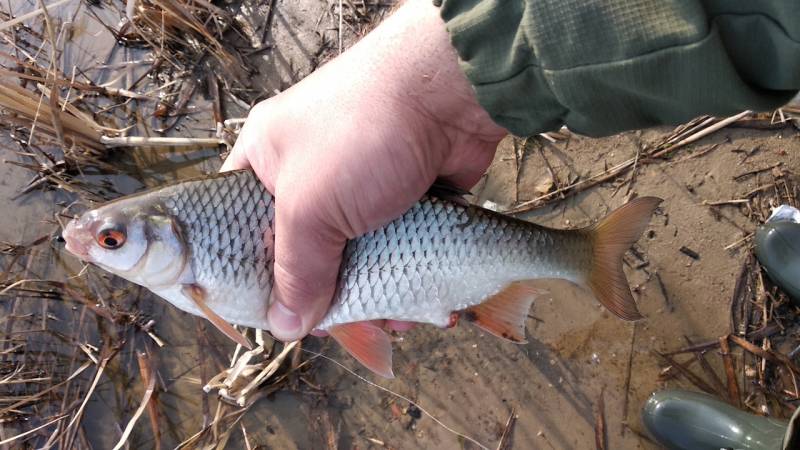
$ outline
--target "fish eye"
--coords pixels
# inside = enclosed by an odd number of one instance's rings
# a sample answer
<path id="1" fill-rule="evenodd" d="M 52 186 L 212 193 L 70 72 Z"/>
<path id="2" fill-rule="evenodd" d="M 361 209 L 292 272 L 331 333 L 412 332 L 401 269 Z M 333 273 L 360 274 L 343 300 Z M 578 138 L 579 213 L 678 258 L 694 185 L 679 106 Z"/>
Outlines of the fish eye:
<path id="1" fill-rule="evenodd" d="M 112 250 L 117 249 L 123 246 L 126 240 L 126 231 L 123 225 L 111 225 L 103 227 L 97 234 L 96 239 L 98 244 L 103 248 Z"/>

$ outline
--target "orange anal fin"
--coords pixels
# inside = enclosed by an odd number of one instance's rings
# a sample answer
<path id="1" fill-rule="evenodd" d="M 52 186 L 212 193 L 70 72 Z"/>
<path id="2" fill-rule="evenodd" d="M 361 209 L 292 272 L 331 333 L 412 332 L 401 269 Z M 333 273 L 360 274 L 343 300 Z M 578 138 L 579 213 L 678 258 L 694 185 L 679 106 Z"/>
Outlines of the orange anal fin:
<path id="1" fill-rule="evenodd" d="M 477 326 L 494 335 L 513 342 L 522 344 L 527 342 L 525 338 L 525 322 L 532 303 L 536 296 L 545 292 L 544 290 L 536 289 L 526 282 L 516 282 L 509 285 L 498 293 L 490 297 L 482 303 L 468 308 L 463 311 L 463 317 Z"/>
<path id="2" fill-rule="evenodd" d="M 206 318 L 221 332 L 235 342 L 250 350 L 254 349 L 252 343 L 243 335 L 235 329 L 228 322 L 223 319 L 207 306 L 205 299 L 205 292 L 202 287 L 195 284 L 188 284 L 182 286 L 182 292 L 194 302 L 196 306 L 200 309 Z"/>
<path id="3" fill-rule="evenodd" d="M 392 367 L 392 351 L 391 342 L 386 332 L 371 322 L 354 322 L 346 324 L 337 325 L 327 330 L 330 335 L 357 360 L 363 365 L 380 376 L 387 378 L 394 378 Z"/>

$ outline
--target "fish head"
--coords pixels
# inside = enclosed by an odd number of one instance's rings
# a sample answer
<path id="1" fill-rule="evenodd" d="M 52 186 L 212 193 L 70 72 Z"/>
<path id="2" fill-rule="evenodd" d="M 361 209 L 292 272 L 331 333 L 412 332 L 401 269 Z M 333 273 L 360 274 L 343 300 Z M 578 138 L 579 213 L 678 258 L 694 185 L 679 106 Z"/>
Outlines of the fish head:
<path id="1" fill-rule="evenodd" d="M 168 287 L 180 283 L 185 276 L 187 253 L 178 225 L 172 217 L 163 213 L 157 205 L 146 204 L 136 198 L 128 201 L 123 199 L 86 212 L 68 223 L 62 233 L 68 251 L 85 262 L 94 264 L 106 270 L 143 286 L 153 289 Z"/>

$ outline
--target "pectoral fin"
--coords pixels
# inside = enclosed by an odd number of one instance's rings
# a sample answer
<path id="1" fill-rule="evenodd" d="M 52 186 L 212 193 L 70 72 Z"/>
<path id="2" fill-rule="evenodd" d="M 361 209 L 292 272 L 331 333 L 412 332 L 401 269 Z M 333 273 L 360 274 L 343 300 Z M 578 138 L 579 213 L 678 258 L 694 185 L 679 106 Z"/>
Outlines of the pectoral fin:
<path id="1" fill-rule="evenodd" d="M 516 343 L 526 343 L 525 334 L 525 320 L 532 303 L 536 296 L 547 291 L 535 288 L 527 282 L 516 282 L 509 285 L 498 293 L 488 298 L 485 302 L 468 308 L 463 311 L 463 317 L 477 326 L 494 335 Z"/>
<path id="2" fill-rule="evenodd" d="M 208 307 L 205 301 L 205 292 L 202 287 L 195 284 L 188 284 L 182 286 L 182 291 L 185 296 L 191 299 L 202 312 L 205 317 L 221 332 L 235 342 L 250 350 L 254 347 L 251 342 L 231 325 Z"/>
<path id="3" fill-rule="evenodd" d="M 394 378 L 392 367 L 392 349 L 390 339 L 386 332 L 371 322 L 353 322 L 332 327 L 327 331 L 338 343 L 363 365 L 377 374 L 386 378 Z"/>

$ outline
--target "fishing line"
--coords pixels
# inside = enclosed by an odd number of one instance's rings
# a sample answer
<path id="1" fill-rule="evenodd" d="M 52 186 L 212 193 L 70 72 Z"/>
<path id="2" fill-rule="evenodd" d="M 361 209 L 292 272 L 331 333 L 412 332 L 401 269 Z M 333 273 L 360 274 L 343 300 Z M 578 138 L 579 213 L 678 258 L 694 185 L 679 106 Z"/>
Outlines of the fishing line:
<path id="1" fill-rule="evenodd" d="M 448 431 L 458 436 L 471 442 L 484 450 L 490 450 L 489 448 L 482 444 L 477 440 L 469 436 L 459 432 L 450 427 L 437 418 L 417 403 L 406 397 L 387 388 L 377 384 L 363 377 L 341 363 L 323 354 L 301 348 L 302 351 L 318 357 L 323 358 L 337 365 L 352 375 L 371 386 L 379 389 L 405 401 L 419 409 L 424 414 L 432 419 L 436 423 Z"/>

